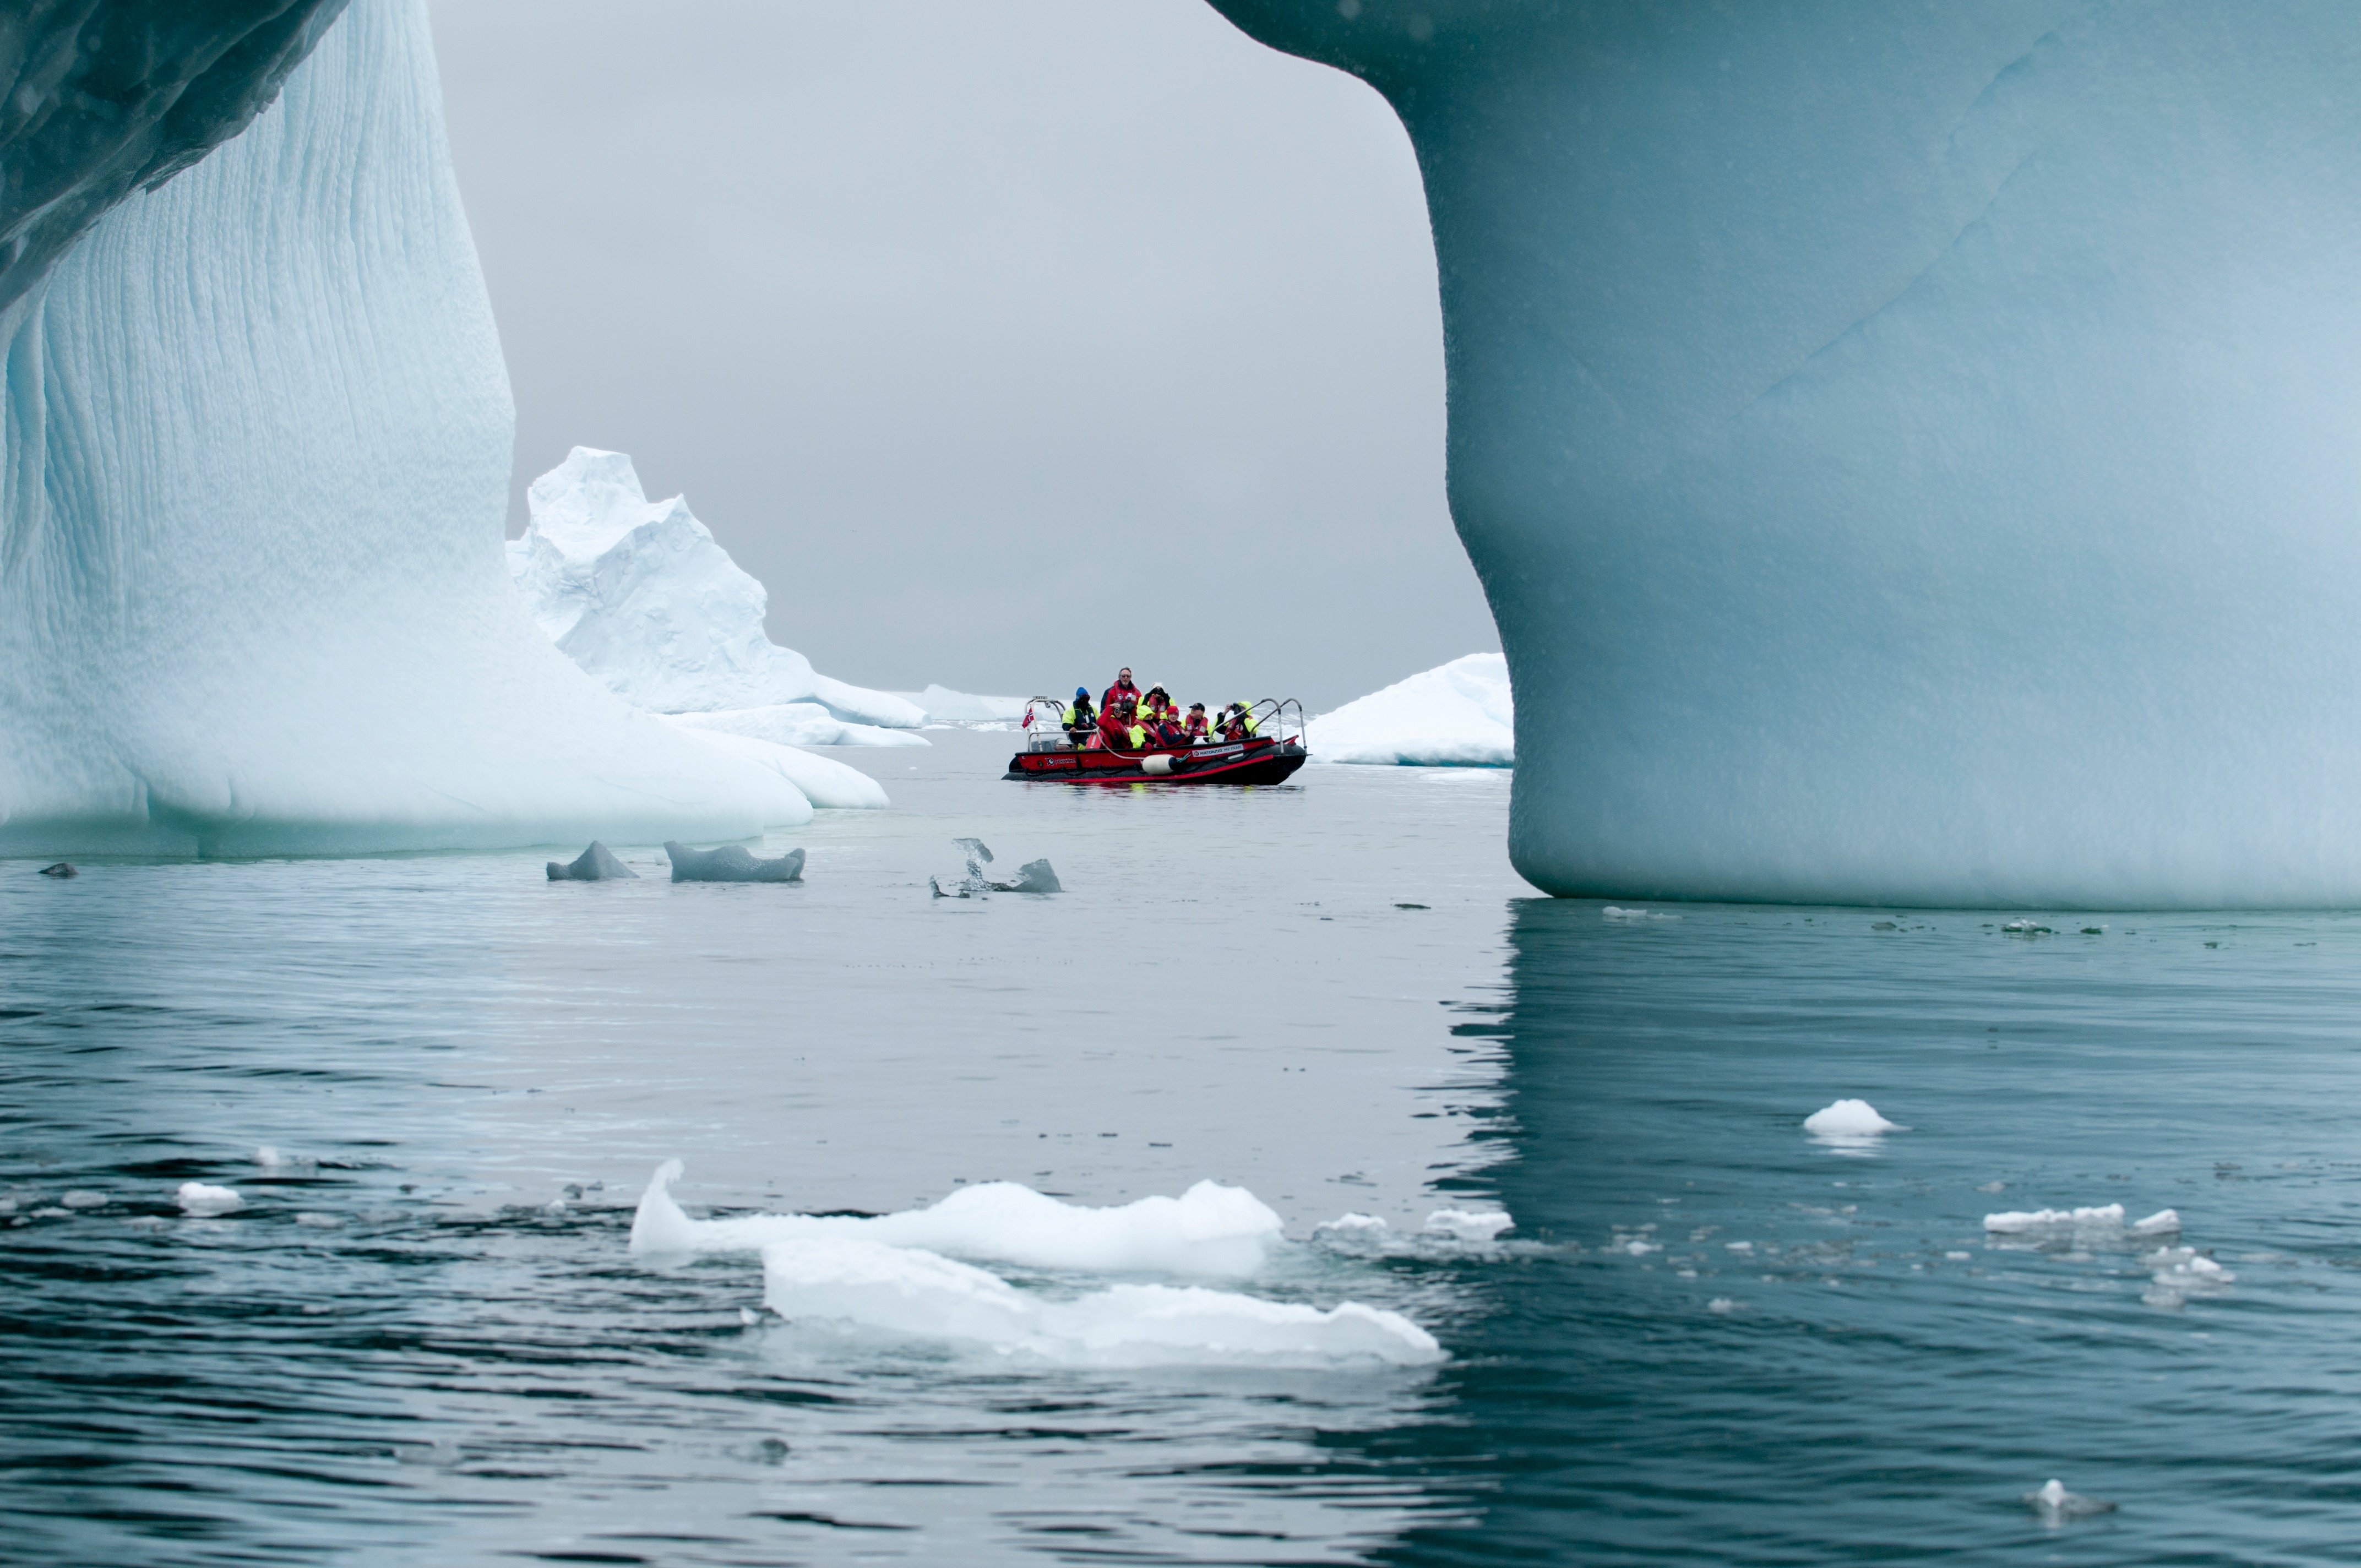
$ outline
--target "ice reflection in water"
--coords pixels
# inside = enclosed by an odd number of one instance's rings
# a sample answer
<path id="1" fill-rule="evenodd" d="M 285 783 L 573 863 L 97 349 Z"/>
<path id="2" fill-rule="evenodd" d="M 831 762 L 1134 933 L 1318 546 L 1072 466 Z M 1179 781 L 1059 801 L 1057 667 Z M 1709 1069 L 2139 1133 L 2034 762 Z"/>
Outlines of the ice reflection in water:
<path id="1" fill-rule="evenodd" d="M 1498 974 L 1506 778 L 1444 790 L 1418 775 L 1318 774 L 1316 790 L 1081 795 L 997 781 L 997 736 L 882 763 L 901 810 L 824 819 L 762 850 L 809 850 L 804 886 L 671 884 L 656 851 L 612 846 L 651 875 L 620 883 L 549 883 L 540 854 L 397 861 L 90 867 L 71 884 L 1 872 L 1 1233 L 13 1280 L 0 1346 L 0 1475 L 21 1552 L 54 1561 L 489 1561 L 539 1554 L 673 1563 L 898 1560 L 1347 1561 L 1462 1503 L 1432 1503 L 1417 1457 L 1328 1444 L 1422 1422 L 1435 1396 L 1430 1369 L 1379 1365 L 1059 1368 L 906 1336 L 889 1343 L 767 1319 L 761 1270 L 738 1258 L 652 1270 L 627 1253 L 631 1205 L 658 1157 L 689 1155 L 698 1178 L 683 1197 L 721 1210 L 895 1211 L 994 1178 L 1100 1205 L 1221 1179 L 1268 1201 L 1296 1241 L 1237 1289 L 1282 1304 L 1361 1299 L 1449 1336 L 1466 1301 L 1453 1263 L 1346 1256 L 1306 1243 L 1315 1223 L 1359 1209 L 1414 1229 L 1471 1154 L 1465 1135 L 1490 1113 L 1491 1049 L 1454 1039 L 1442 1003 Z M 1055 899 L 928 900 L 925 882 L 954 836 L 1054 857 L 1069 892 Z M 1045 1297 L 1158 1282 L 1153 1273 L 1020 1276 Z M 177 1199 L 186 1182 L 236 1189 L 241 1207 L 197 1216 Z"/>

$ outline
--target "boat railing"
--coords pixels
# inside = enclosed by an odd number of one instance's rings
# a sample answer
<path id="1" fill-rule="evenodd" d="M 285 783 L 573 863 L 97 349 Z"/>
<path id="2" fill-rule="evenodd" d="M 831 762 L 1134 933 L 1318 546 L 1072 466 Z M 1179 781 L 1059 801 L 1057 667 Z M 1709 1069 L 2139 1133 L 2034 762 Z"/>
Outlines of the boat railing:
<path id="1" fill-rule="evenodd" d="M 1066 703 L 1059 698 L 1036 695 L 1028 699 L 1022 729 L 1026 751 L 1051 751 L 1071 750 L 1075 744 L 1062 728 Z"/>
<path id="2" fill-rule="evenodd" d="M 1308 750 L 1308 728 L 1300 700 L 1290 697 L 1282 699 L 1266 698 L 1254 705 L 1252 711 L 1257 734 L 1274 736 L 1283 740 L 1290 740 Z M 1288 733 L 1290 713 L 1292 730 L 1291 736 Z"/>

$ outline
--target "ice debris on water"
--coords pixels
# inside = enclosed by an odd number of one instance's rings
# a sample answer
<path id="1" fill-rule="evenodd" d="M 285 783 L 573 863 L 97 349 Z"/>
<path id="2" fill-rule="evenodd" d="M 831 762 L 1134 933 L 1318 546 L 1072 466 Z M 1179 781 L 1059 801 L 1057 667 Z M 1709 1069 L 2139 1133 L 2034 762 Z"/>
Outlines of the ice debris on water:
<path id="1" fill-rule="evenodd" d="M 2054 1523 L 2115 1511 L 2116 1504 L 2080 1496 L 2068 1491 L 2060 1480 L 2052 1478 L 2040 1487 L 2023 1496 L 2022 1501 L 2043 1518 L 2046 1522 Z"/>
<path id="2" fill-rule="evenodd" d="M 2039 924 L 2029 918 L 2022 918 L 2006 924 L 2001 928 L 2007 934 L 2028 938 L 2041 935 L 2051 934 L 2051 927 Z"/>
<path id="3" fill-rule="evenodd" d="M 1717 1297 L 1708 1302 L 1708 1311 L 1719 1315 L 1727 1315 L 1742 1310 L 1742 1303 L 1733 1299 Z"/>
<path id="4" fill-rule="evenodd" d="M 80 1210 L 103 1206 L 109 1201 L 104 1193 L 88 1190 L 74 1190 L 64 1193 L 58 1201 L 60 1205 L 69 1210 Z"/>
<path id="5" fill-rule="evenodd" d="M 636 880 L 638 875 L 618 858 L 600 841 L 593 839 L 580 856 L 571 862 L 546 862 L 546 876 L 549 881 L 569 881 Z"/>
<path id="6" fill-rule="evenodd" d="M 666 841 L 664 846 L 672 864 L 672 882 L 744 883 L 788 883 L 800 881 L 807 855 L 800 847 L 774 859 L 760 859 L 740 845 L 726 845 L 709 851 L 696 850 L 675 841 Z"/>
<path id="7" fill-rule="evenodd" d="M 1642 908 L 1629 908 L 1608 905 L 1601 910 L 1603 919 L 1612 921 L 1633 922 L 1675 921 L 1681 919 L 1680 915 L 1652 911 Z"/>
<path id="8" fill-rule="evenodd" d="M 1314 1244 L 1332 1251 L 1361 1256 L 1455 1257 L 1494 1255 L 1519 1245 L 1500 1242 L 1501 1234 L 1514 1227 L 1513 1216 L 1503 1211 L 1473 1211 L 1442 1208 L 1430 1213 L 1418 1232 L 1398 1232 L 1383 1218 L 1352 1212 L 1315 1225 L 1312 1238 Z"/>
<path id="9" fill-rule="evenodd" d="M 696 1222 L 669 1195 L 682 1167 L 675 1160 L 660 1168 L 642 1197 L 631 1235 L 633 1255 L 656 1258 L 700 1253 L 756 1251 L 763 1261 L 765 1307 L 785 1320 L 866 1335 L 931 1341 L 1053 1364 L 1122 1365 L 1430 1365 L 1444 1358 L 1433 1336 L 1400 1314 L 1347 1300 L 1327 1310 L 1200 1287 L 1125 1283 L 1056 1297 L 1024 1288 L 949 1253 L 1039 1268 L 1083 1272 L 1251 1273 L 1279 1237 L 1279 1217 L 1244 1190 L 1202 1180 L 1180 1198 L 1156 1197 L 1105 1210 L 1070 1205 L 1010 1182 L 964 1187 L 932 1207 L 871 1218 L 785 1214 Z"/>
<path id="10" fill-rule="evenodd" d="M 192 1216 L 204 1217 L 224 1214 L 243 1207 L 245 1200 L 233 1189 L 192 1180 L 181 1184 L 176 1192 L 177 1202 L 184 1212 Z"/>
<path id="11" fill-rule="evenodd" d="M 2201 1295 L 2221 1289 L 2235 1282 L 2236 1275 L 2222 1266 L 2212 1258 L 2189 1246 L 2162 1246 L 2140 1258 L 2141 1266 L 2150 1269 L 2152 1283 L 2142 1298 L 2144 1304 L 2169 1310 L 2180 1309 L 2191 1295 Z"/>
<path id="12" fill-rule="evenodd" d="M 72 878 L 79 874 L 77 869 L 70 862 L 59 861 L 40 869 L 38 874 L 58 879 Z"/>
<path id="13" fill-rule="evenodd" d="M 2126 1225 L 2121 1202 L 2099 1206 L 1987 1213 L 1982 1222 L 1987 1232 L 2015 1235 L 2068 1233 L 2101 1233 L 2120 1232 L 2142 1237 L 2179 1233 L 2181 1222 L 2176 1211 L 2168 1208 Z"/>
<path id="14" fill-rule="evenodd" d="M 966 872 L 961 881 L 946 890 L 936 877 L 928 877 L 933 898 L 975 898 L 994 893 L 1055 894 L 1063 890 L 1046 857 L 1021 865 L 1016 877 L 1003 882 L 986 876 L 982 868 L 994 860 L 992 851 L 977 838 L 959 838 L 953 842 L 966 853 Z"/>

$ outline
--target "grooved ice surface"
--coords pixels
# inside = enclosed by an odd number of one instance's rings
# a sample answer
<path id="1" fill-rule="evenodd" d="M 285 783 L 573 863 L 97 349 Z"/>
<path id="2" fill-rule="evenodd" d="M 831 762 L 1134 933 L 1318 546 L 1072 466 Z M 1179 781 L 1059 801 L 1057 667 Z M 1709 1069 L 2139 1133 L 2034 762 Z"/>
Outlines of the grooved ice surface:
<path id="1" fill-rule="evenodd" d="M 346 0 L 219 0 L 195 6 L 180 0 L 26 0 L 0 20 L 0 308 L 13 302 L 37 283 L 87 228 L 137 186 L 158 186 L 238 133 L 274 98 L 284 80 L 343 9 Z"/>
<path id="2" fill-rule="evenodd" d="M 97 222 L 39 287 L 0 313 L 5 352 L 5 463 L 0 463 L 0 852 L 332 851 L 740 837 L 807 820 L 811 806 L 782 773 L 631 711 L 554 650 L 518 603 L 501 555 L 513 413 L 498 341 L 448 160 L 424 9 L 416 0 L 356 0 L 250 128 L 159 190 L 131 194 Z"/>
<path id="3" fill-rule="evenodd" d="M 538 623 L 558 648 L 619 695 L 652 712 L 676 714 L 816 704 L 847 726 L 914 728 L 925 721 L 924 710 L 892 694 L 861 688 L 818 674 L 805 655 L 770 643 L 764 627 L 767 590 L 734 563 L 679 497 L 650 503 L 628 455 L 577 446 L 563 464 L 536 478 L 527 492 L 531 520 L 524 535 L 507 545 L 510 567 Z M 828 743 L 865 743 L 862 732 L 849 727 Z"/>
<path id="4" fill-rule="evenodd" d="M 1361 74 L 1396 106 L 1417 149 L 1433 221 L 1446 330 L 1451 508 L 1496 614 L 1520 702 L 1511 854 L 1524 875 L 1557 894 L 1985 905 L 2343 905 L 2361 901 L 2361 735 L 2350 695 L 2361 686 L 2360 593 L 2361 60 L 2349 6 L 1999 0 L 1971 6 L 1572 6 L 1479 0 L 1214 0 L 1256 37 Z"/>

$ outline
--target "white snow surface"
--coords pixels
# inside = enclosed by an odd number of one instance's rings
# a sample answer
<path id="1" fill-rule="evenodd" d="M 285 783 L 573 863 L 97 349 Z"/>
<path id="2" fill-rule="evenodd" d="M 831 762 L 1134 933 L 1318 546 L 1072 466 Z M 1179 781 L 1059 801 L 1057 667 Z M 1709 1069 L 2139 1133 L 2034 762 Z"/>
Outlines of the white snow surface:
<path id="1" fill-rule="evenodd" d="M 264 854 L 741 837 L 808 819 L 810 805 L 780 773 L 698 744 L 631 710 L 554 650 L 520 607 L 501 554 L 514 420 L 500 349 L 449 160 L 423 0 L 355 0 L 249 128 L 160 188 L 132 194 L 100 218 L 40 285 L 0 314 L 6 392 L 0 413 L 0 853 Z"/>
<path id="2" fill-rule="evenodd" d="M 1064 1365 L 1429 1365 L 1444 1358 L 1433 1337 L 1401 1315 L 1348 1300 L 1328 1310 L 1197 1286 L 1120 1282 L 1068 1297 L 1021 1288 L 962 1257 L 1091 1274 L 1150 1272 L 1231 1277 L 1253 1273 L 1279 1237 L 1278 1217 L 1244 1190 L 1202 1181 L 1180 1198 L 1154 1197 L 1108 1210 L 1069 1205 L 1009 1182 L 964 1188 L 933 1207 L 869 1219 L 773 1214 L 699 1223 L 681 1211 L 667 1188 L 681 1171 L 676 1160 L 662 1167 L 643 1195 L 631 1232 L 631 1252 L 652 1259 L 706 1252 L 758 1252 L 763 1261 L 765 1306 L 796 1324 L 964 1345 L 1011 1357 Z"/>
<path id="3" fill-rule="evenodd" d="M 524 534 L 506 546 L 511 571 L 544 633 L 583 668 L 635 706 L 658 713 L 708 712 L 814 703 L 850 725 L 907 729 L 925 722 L 924 711 L 893 694 L 861 688 L 818 674 L 804 655 L 771 643 L 764 629 L 767 590 L 736 565 L 679 496 L 651 503 L 627 455 L 576 446 L 563 463 L 535 479 L 527 491 L 530 521 Z"/>
<path id="4" fill-rule="evenodd" d="M 2361 60 L 2347 7 L 2211 3 L 1679 6 L 1214 0 L 1249 33 L 1361 76 L 1401 107 L 1428 195 L 1449 345 L 1449 510 L 1491 604 L 1521 705 L 1510 850 L 1520 872 L 1558 894 L 1934 907 L 2348 907 L 2361 903 L 2361 725 L 2356 723 L 2361 409 Z"/>
<path id="5" fill-rule="evenodd" d="M 1312 761 L 1336 763 L 1504 766 L 1515 762 L 1514 713 L 1506 659 L 1499 653 L 1474 653 L 1410 677 L 1312 720 L 1310 730 Z"/>

